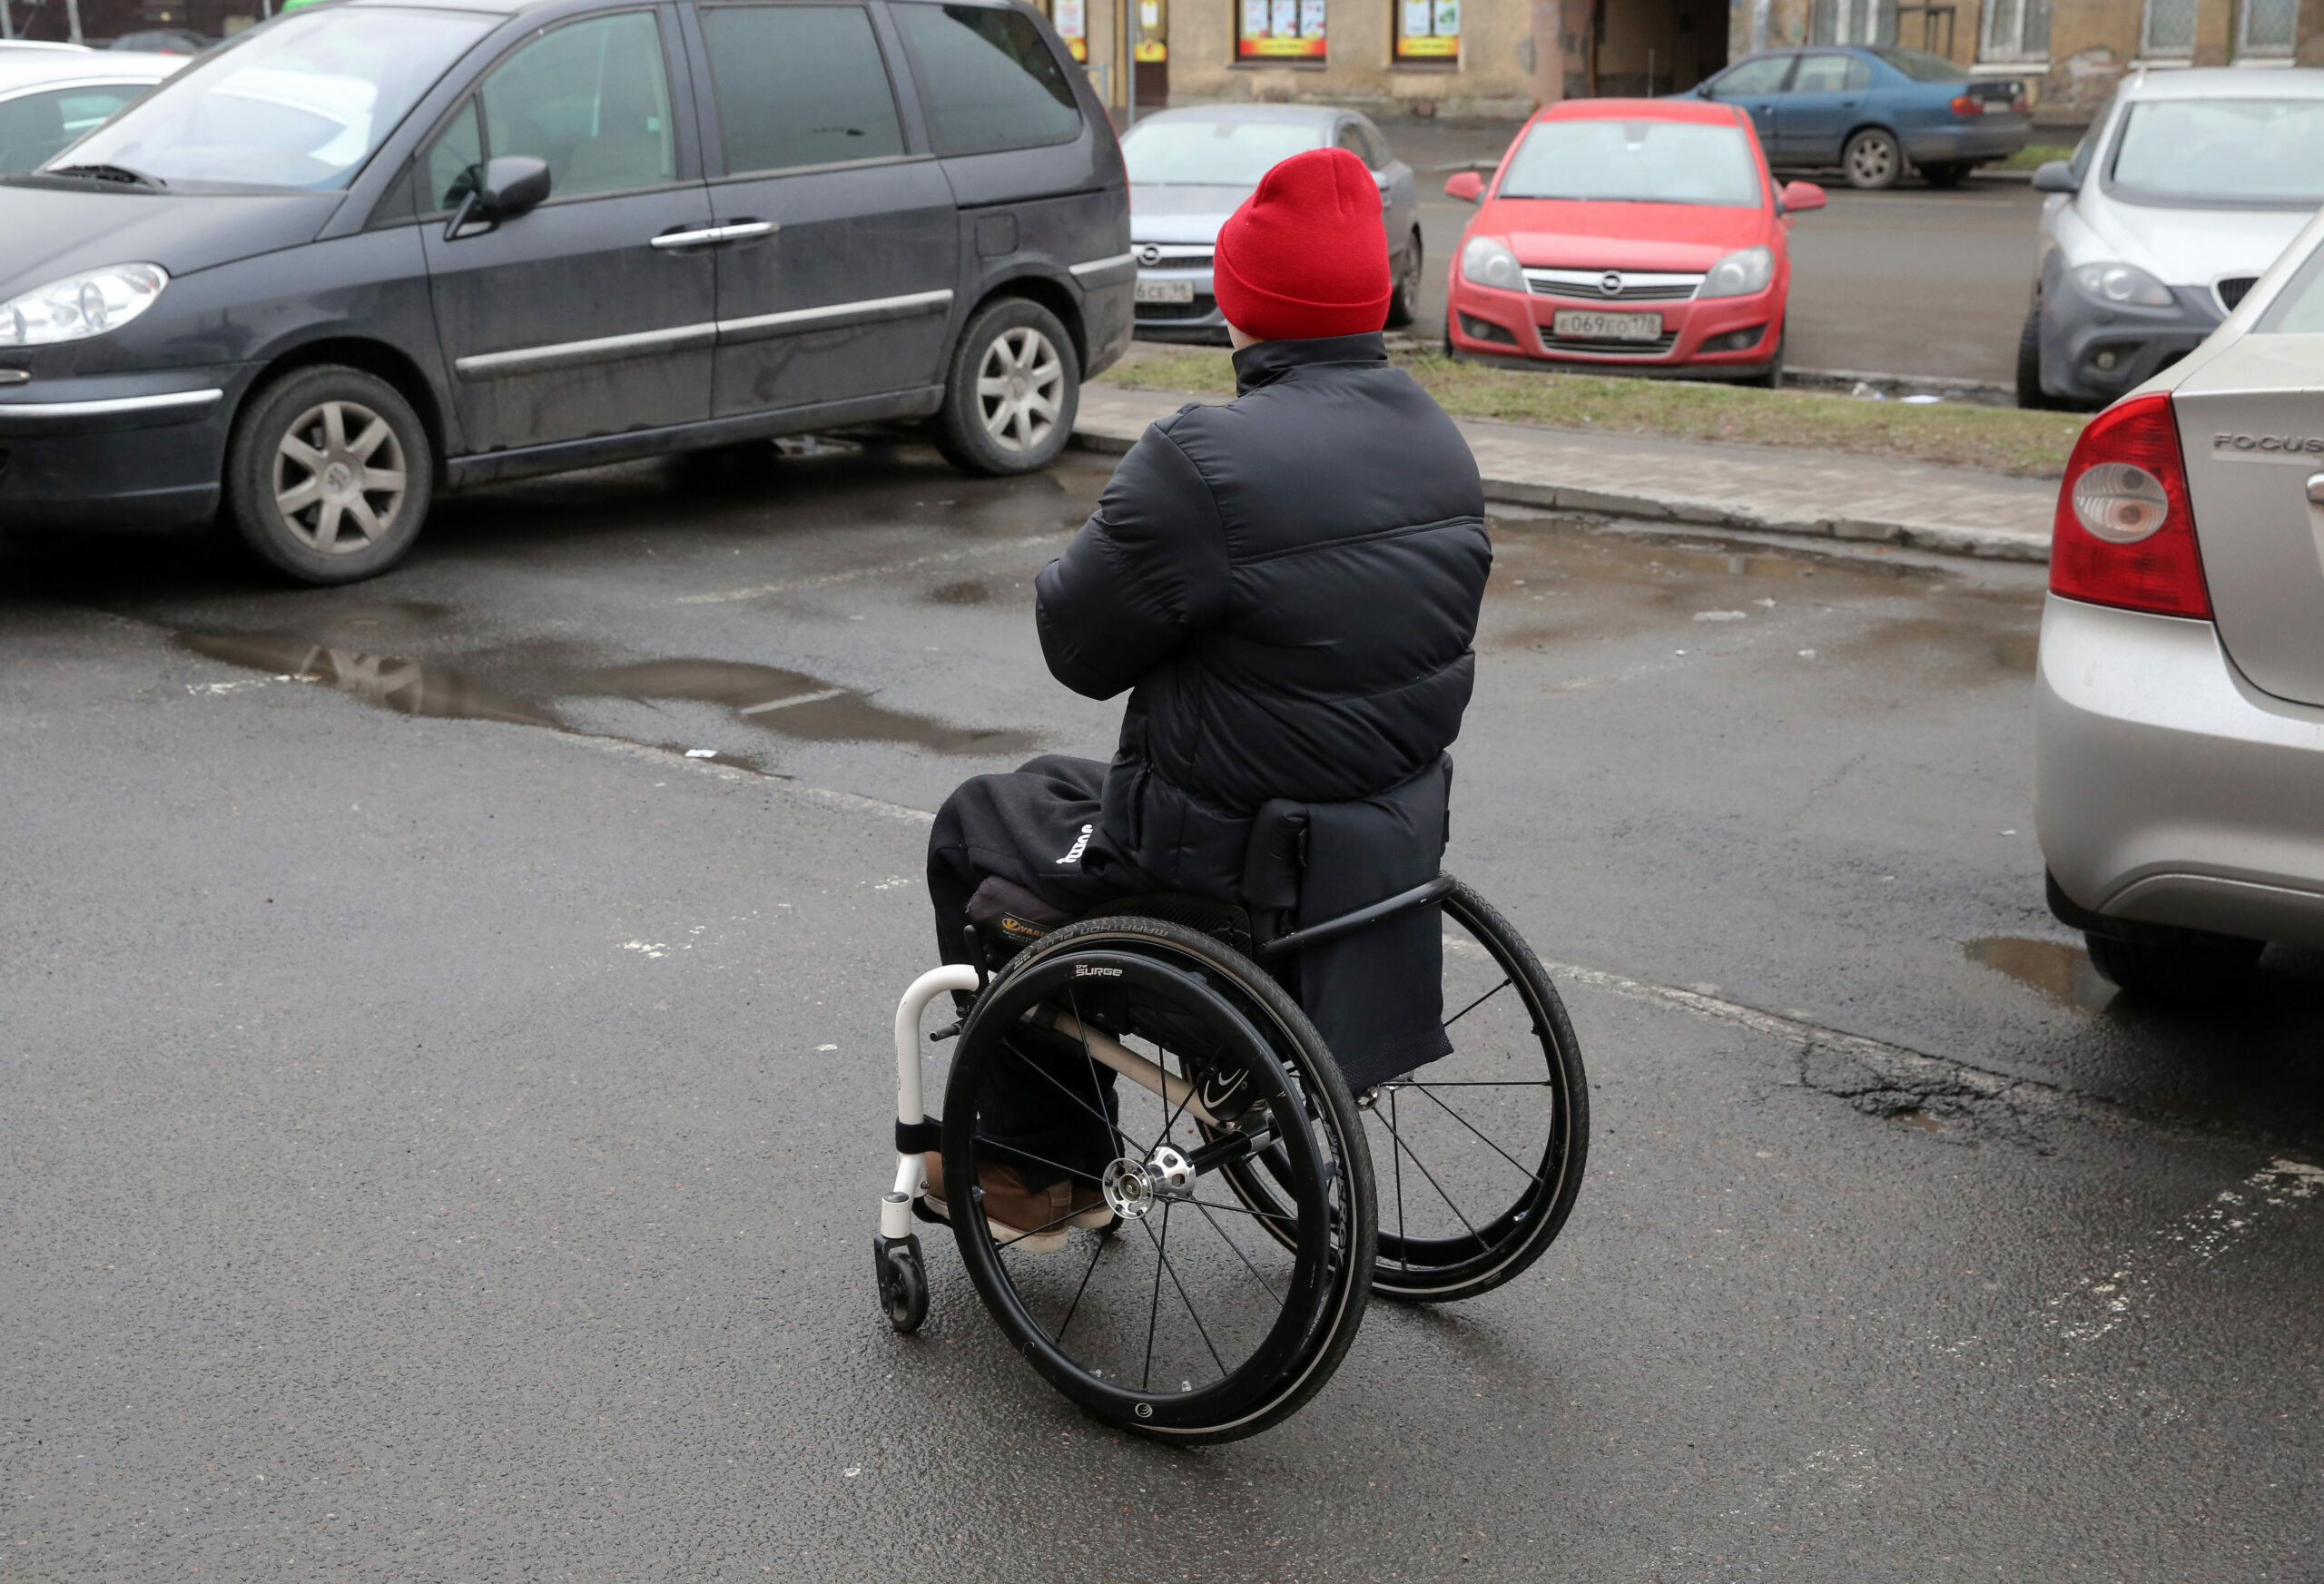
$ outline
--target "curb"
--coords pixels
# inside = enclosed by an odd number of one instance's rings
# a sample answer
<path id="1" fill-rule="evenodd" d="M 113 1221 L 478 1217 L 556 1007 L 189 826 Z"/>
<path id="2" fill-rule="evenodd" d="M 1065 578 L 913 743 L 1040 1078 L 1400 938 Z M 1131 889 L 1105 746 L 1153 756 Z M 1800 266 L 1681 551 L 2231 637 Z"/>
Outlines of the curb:
<path id="1" fill-rule="evenodd" d="M 2046 565 L 2049 548 L 2046 539 L 2032 539 L 2022 535 L 1912 520 L 1838 517 L 1820 518 L 1773 517 L 1666 492 L 1642 490 L 1616 492 L 1498 477 L 1488 472 L 1482 477 L 1486 501 L 1557 511 L 1617 517 L 1704 527 L 1875 544 L 1990 560 Z M 1077 427 L 1070 444 L 1076 448 L 1105 455 L 1121 455 L 1129 451 L 1137 437 Z"/>

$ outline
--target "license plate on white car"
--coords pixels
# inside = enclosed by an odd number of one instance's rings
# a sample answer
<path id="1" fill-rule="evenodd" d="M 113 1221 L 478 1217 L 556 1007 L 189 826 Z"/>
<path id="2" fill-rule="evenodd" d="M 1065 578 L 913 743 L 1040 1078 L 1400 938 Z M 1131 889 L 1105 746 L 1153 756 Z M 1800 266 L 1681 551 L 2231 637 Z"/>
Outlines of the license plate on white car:
<path id="1" fill-rule="evenodd" d="M 1138 303 L 1163 303 L 1189 304 L 1193 301 L 1195 282 L 1190 280 L 1139 280 L 1135 286 L 1135 301 Z"/>
<path id="2" fill-rule="evenodd" d="M 1652 342 L 1663 335 L 1663 321 L 1660 313 L 1614 313 L 1561 310 L 1554 314 L 1553 331 L 1560 338 Z"/>

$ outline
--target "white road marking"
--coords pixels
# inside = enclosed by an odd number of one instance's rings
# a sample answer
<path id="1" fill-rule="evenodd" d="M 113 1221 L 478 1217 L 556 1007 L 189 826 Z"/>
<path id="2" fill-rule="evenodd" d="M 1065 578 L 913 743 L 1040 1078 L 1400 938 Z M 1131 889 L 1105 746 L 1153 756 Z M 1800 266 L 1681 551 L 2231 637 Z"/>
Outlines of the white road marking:
<path id="1" fill-rule="evenodd" d="M 671 602 L 681 606 L 739 602 L 910 571 L 925 566 L 977 558 L 1006 551 L 1068 542 L 1071 535 L 1049 534 L 1001 541 L 874 566 L 742 588 L 680 596 Z"/>
<path id="2" fill-rule="evenodd" d="M 2206 1264 L 2246 1239 L 2261 1223 L 2324 1195 L 2324 1168 L 2280 1156 L 2233 1188 L 2222 1190 L 2205 1205 L 2152 1233 L 2101 1274 L 2090 1276 L 2047 1301 L 2041 1314 L 2042 1323 L 2067 1342 L 2088 1343 L 2115 1330 L 2153 1297 L 2157 1277 L 2174 1267 Z"/>
<path id="3" fill-rule="evenodd" d="M 817 691 L 797 694 L 741 708 L 738 713 L 746 717 L 763 714 L 797 706 L 823 701 L 845 695 L 850 690 L 838 686 Z"/>

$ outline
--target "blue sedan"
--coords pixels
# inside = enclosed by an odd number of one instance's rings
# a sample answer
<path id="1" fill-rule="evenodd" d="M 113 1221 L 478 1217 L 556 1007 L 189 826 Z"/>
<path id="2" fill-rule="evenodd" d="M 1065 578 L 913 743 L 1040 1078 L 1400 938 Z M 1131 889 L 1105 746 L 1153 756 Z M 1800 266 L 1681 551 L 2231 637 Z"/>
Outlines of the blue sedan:
<path id="1" fill-rule="evenodd" d="M 1976 165 L 2005 158 L 2027 144 L 2031 131 L 2024 84 L 2013 79 L 1973 79 L 1965 69 L 1932 54 L 1895 47 L 1827 46 L 1759 53 L 1738 61 L 1693 89 L 1690 95 L 1732 103 L 1748 112 L 1771 166 L 1802 169 L 1840 167 L 1852 187 L 1885 190 L 1913 168 L 1933 187 L 1953 187 Z"/>

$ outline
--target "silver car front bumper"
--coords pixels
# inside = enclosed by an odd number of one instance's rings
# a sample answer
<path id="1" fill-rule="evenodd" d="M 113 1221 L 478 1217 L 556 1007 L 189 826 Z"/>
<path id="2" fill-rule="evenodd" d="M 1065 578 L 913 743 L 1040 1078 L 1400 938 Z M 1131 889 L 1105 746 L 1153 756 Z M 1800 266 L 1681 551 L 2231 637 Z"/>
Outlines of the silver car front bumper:
<path id="1" fill-rule="evenodd" d="M 2122 611 L 2050 596 L 2041 631 L 2035 711 L 2037 838 L 2053 877 L 2070 902 L 2106 917 L 2324 947 L 2324 712 L 2260 694 L 2233 668 L 2212 623 Z"/>

